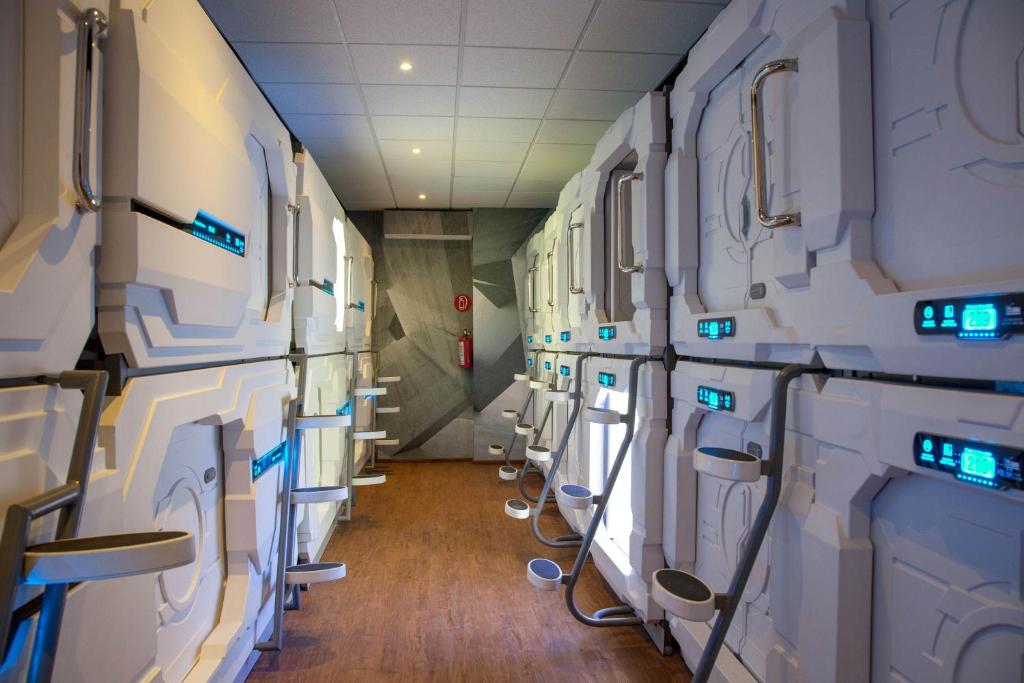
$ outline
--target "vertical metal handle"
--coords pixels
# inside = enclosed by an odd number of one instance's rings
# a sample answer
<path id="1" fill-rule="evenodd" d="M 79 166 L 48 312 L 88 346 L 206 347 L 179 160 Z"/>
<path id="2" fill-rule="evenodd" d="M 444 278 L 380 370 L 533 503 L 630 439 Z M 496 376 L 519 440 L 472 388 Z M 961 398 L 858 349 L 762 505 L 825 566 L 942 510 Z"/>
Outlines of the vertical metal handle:
<path id="1" fill-rule="evenodd" d="M 105 36 L 108 24 L 107 18 L 99 9 L 91 8 L 84 12 L 78 21 L 73 156 L 73 180 L 79 199 L 77 204 L 80 211 L 98 211 L 103 200 L 94 189 L 89 177 L 91 157 L 92 130 L 91 126 L 93 86 L 97 64 L 98 40 Z"/>
<path id="2" fill-rule="evenodd" d="M 584 292 L 584 288 L 576 286 L 575 245 L 573 238 L 573 232 L 578 229 L 583 229 L 583 223 L 572 223 L 568 226 L 567 235 L 567 269 L 568 289 L 571 294 L 580 294 Z"/>
<path id="3" fill-rule="evenodd" d="M 554 288 L 553 256 L 555 249 L 554 245 L 551 251 L 548 252 L 546 256 L 548 275 L 548 281 L 547 304 L 550 308 L 554 306 L 553 296 Z"/>
<path id="4" fill-rule="evenodd" d="M 353 299 L 353 266 L 354 256 L 345 256 L 344 258 L 347 270 L 346 283 L 347 297 L 346 308 L 354 309 L 355 305 Z"/>
<path id="5" fill-rule="evenodd" d="M 623 175 L 618 179 L 616 189 L 617 211 L 617 228 L 616 232 L 617 248 L 617 259 L 618 269 L 624 273 L 642 273 L 644 269 L 644 264 L 636 264 L 626 265 L 624 249 L 625 244 L 624 229 L 625 218 L 624 203 L 624 189 L 626 185 L 634 181 L 643 179 L 643 173 L 628 173 Z"/>
<path id="6" fill-rule="evenodd" d="M 529 268 L 527 273 L 528 303 L 528 308 L 531 313 L 537 313 L 539 310 L 536 304 L 536 295 L 535 279 L 538 268 L 536 265 L 536 257 L 535 257 L 533 266 Z"/>
<path id="7" fill-rule="evenodd" d="M 768 211 L 767 189 L 764 144 L 764 116 L 761 98 L 764 84 L 770 75 L 784 71 L 798 71 L 797 59 L 785 59 L 766 63 L 756 73 L 752 82 L 750 91 L 751 105 L 753 169 L 756 213 L 759 223 L 763 226 L 770 229 L 800 224 L 800 213 L 770 215 Z"/>

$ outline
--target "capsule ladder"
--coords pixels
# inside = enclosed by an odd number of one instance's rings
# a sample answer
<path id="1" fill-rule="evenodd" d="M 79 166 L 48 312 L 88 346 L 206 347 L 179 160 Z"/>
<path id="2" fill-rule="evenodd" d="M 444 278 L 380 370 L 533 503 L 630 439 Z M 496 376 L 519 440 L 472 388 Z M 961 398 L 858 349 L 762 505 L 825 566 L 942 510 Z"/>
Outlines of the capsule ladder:
<path id="1" fill-rule="evenodd" d="M 789 384 L 808 370 L 798 365 L 788 365 L 779 372 L 773 383 L 768 459 L 764 460 L 754 455 L 726 448 L 712 447 L 697 447 L 694 456 L 694 469 L 700 473 L 729 481 L 754 483 L 764 476 L 767 480 L 767 490 L 755 518 L 727 592 L 717 594 L 702 580 L 691 573 L 674 569 L 655 570 L 652 579 L 652 599 L 667 612 L 687 621 L 708 622 L 719 612 L 693 677 L 694 683 L 706 683 L 710 676 L 736 610 L 740 602 L 755 561 L 766 536 L 781 494 L 784 460 L 784 444 Z"/>
<path id="2" fill-rule="evenodd" d="M 83 537 L 77 536 L 85 503 L 108 374 L 103 371 L 68 371 L 56 376 L 4 381 L 3 386 L 55 385 L 67 390 L 82 390 L 84 394 L 65 483 L 12 505 L 7 510 L 0 546 L 0 642 L 4 646 L 3 669 L 16 665 L 13 633 L 23 627 L 28 619 L 38 613 L 35 636 L 31 647 L 27 681 L 51 681 L 67 594 L 72 586 L 85 581 L 97 581 L 164 571 L 192 563 L 196 558 L 195 539 L 189 531 L 154 531 Z M 33 521 L 55 512 L 59 514 L 55 540 L 28 546 L 28 538 Z M 16 609 L 18 588 L 23 584 L 44 586 L 42 596 Z M 93 22 L 99 22 L 103 15 L 91 9 Z M 88 11 L 82 21 L 90 21 Z"/>

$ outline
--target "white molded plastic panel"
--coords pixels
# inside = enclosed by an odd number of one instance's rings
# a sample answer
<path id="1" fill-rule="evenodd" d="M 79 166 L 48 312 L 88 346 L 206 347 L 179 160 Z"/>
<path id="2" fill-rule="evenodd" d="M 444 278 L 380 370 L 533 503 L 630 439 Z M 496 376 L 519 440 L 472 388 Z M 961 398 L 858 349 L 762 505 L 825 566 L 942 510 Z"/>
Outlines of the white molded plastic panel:
<path id="1" fill-rule="evenodd" d="M 86 8 L 94 7 L 108 15 L 107 0 L 82 4 L 42 0 L 6 3 L 0 35 L 0 187 L 0 377 L 20 377 L 73 369 L 94 324 L 94 267 L 99 230 L 99 213 L 77 213 L 73 168 L 77 19 Z M 93 84 L 89 179 L 98 195 L 107 189 L 100 180 L 103 129 L 103 69 L 109 67 L 108 40 L 102 40 Z"/>
<path id="2" fill-rule="evenodd" d="M 296 288 L 293 306 L 295 346 L 310 354 L 327 353 L 344 350 L 346 338 L 344 321 L 347 283 L 344 278 L 345 228 L 345 212 L 308 150 L 295 156 L 298 175 L 298 200 L 299 214 L 295 237 Z"/>
<path id="3" fill-rule="evenodd" d="M 581 180 L 580 196 L 584 206 L 579 282 L 586 292 L 571 297 L 572 321 L 579 319 L 584 341 L 597 351 L 641 354 L 658 353 L 666 345 L 668 293 L 664 267 L 664 174 L 666 161 L 667 105 L 663 93 L 651 92 L 622 114 L 597 143 L 591 162 Z M 641 174 L 640 178 L 623 186 L 623 196 L 628 204 L 624 210 L 623 267 L 642 264 L 642 272 L 624 273 L 619 270 L 617 189 L 620 178 L 630 174 Z"/>
<path id="4" fill-rule="evenodd" d="M 551 335 L 545 328 L 546 321 L 545 312 L 547 307 L 543 297 L 545 269 L 544 239 L 545 233 L 543 228 L 534 233 L 527 241 L 525 252 L 525 282 L 522 292 L 521 316 L 524 323 L 524 333 L 527 349 L 543 348 L 544 344 L 545 334 Z M 527 367 L 527 374 L 531 373 L 532 368 Z"/>
<path id="5" fill-rule="evenodd" d="M 997 0 L 975 10 L 966 3 L 921 2 L 894 10 L 889 2 L 870 0 L 867 22 L 861 2 L 736 0 L 724 11 L 693 50 L 671 96 L 674 136 L 667 178 L 668 283 L 674 288 L 671 338 L 680 352 L 702 357 L 809 362 L 818 354 L 828 367 L 949 377 L 1021 380 L 1024 376 L 1022 336 L 987 340 L 989 333 L 1024 331 L 1019 312 L 1024 301 L 1024 267 L 1017 255 L 1024 246 L 1024 235 L 1009 228 L 1024 208 L 1024 132 L 1019 121 L 1021 8 L 1010 0 Z M 799 70 L 770 75 L 764 85 L 768 200 L 771 213 L 800 212 L 799 226 L 765 229 L 756 220 L 751 162 L 749 89 L 755 73 L 766 61 L 796 58 Z M 930 304 L 935 335 L 920 327 Z M 965 318 L 965 305 L 980 307 Z"/>
<path id="6" fill-rule="evenodd" d="M 374 313 L 374 269 L 371 248 L 350 219 L 345 217 L 345 254 L 351 274 L 344 274 L 346 282 L 351 281 L 352 290 L 347 299 L 343 299 L 341 303 L 346 306 L 346 326 L 348 338 L 348 350 L 353 351 L 362 351 L 370 349 L 372 317 Z"/>
<path id="7" fill-rule="evenodd" d="M 104 235 L 99 270 L 98 329 L 107 354 L 123 354 L 131 368 L 280 356 L 289 349 L 292 321 L 292 229 L 296 176 L 289 133 L 197 2 L 130 0 L 112 14 L 105 72 L 105 121 L 107 130 L 117 132 L 104 138 Z"/>
<path id="8" fill-rule="evenodd" d="M 589 348 L 582 331 L 570 321 L 570 306 L 576 297 L 570 293 L 568 276 L 569 260 L 569 226 L 575 222 L 582 223 L 584 211 L 580 194 L 581 180 L 586 171 L 581 171 L 570 178 L 561 191 L 557 205 L 544 227 L 544 253 L 541 260 L 542 269 L 539 275 L 544 295 L 541 303 L 545 310 L 546 322 L 545 334 L 550 335 L 551 341 L 547 342 L 545 336 L 545 347 L 552 350 L 565 351 L 584 350 Z M 578 256 L 582 227 L 573 231 L 574 253 Z M 581 266 L 574 264 L 574 276 L 578 283 L 581 279 Z"/>

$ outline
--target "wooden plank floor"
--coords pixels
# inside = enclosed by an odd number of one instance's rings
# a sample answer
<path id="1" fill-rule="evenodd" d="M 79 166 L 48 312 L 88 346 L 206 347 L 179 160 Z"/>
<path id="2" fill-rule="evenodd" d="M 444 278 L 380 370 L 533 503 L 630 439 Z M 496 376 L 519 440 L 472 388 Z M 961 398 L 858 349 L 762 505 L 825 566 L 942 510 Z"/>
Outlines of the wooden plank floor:
<path id="1" fill-rule="evenodd" d="M 549 557 L 568 570 L 576 551 L 546 549 L 534 540 L 527 523 L 504 516 L 502 503 L 513 495 L 514 483 L 497 480 L 497 466 L 458 462 L 396 463 L 386 485 L 359 488 L 354 522 L 341 524 L 323 558 L 346 562 L 349 576 L 340 582 L 313 586 L 304 595 L 303 610 L 287 612 L 285 650 L 262 655 L 249 680 L 264 681 L 562 681 L 690 681 L 679 656 L 662 657 L 639 627 L 599 629 L 584 626 L 569 616 L 562 592 L 536 592 L 526 581 L 526 562 L 537 556 Z M 582 607 L 589 610 L 618 603 L 591 564 L 576 590 Z M 554 535 L 568 530 L 556 510 L 546 511 L 542 527 Z"/>

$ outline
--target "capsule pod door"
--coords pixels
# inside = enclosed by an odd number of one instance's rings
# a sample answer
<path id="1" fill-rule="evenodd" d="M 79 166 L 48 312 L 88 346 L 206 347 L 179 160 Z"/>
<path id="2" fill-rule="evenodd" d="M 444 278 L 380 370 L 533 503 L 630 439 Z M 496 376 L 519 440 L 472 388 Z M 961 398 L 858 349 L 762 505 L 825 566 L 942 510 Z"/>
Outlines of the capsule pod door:
<path id="1" fill-rule="evenodd" d="M 665 96 L 659 92 L 650 92 L 619 117 L 597 143 L 591 162 L 581 179 L 581 195 L 585 208 L 581 241 L 580 280 L 574 283 L 574 304 L 580 317 L 584 340 L 596 350 L 613 353 L 651 354 L 660 352 L 665 347 L 667 336 L 667 288 L 664 266 L 664 177 L 667 129 Z"/>
<path id="2" fill-rule="evenodd" d="M 664 566 L 662 547 L 663 462 L 667 433 L 667 373 L 659 362 L 641 364 L 638 377 L 635 431 L 613 489 L 609 493 L 606 484 L 626 431 L 626 424 L 605 420 L 604 416 L 627 413 L 629 390 L 630 360 L 593 357 L 586 361 L 582 378 L 583 404 L 579 433 L 577 466 L 583 478 L 577 481 L 593 496 L 610 496 L 603 523 L 598 527 L 591 553 L 599 571 L 620 598 L 636 610 L 641 619 L 652 623 L 663 618 L 663 612 L 650 598 L 651 573 Z M 560 488 L 560 507 L 581 510 L 567 517 L 574 528 L 585 527 L 592 516 L 594 505 L 581 506 L 578 501 L 564 495 L 565 489 Z M 595 408 L 603 419 L 594 419 Z"/>
<path id="3" fill-rule="evenodd" d="M 142 368 L 278 356 L 288 351 L 291 335 L 291 236 L 295 198 L 295 171 L 289 134 L 197 1 L 124 1 L 111 17 L 104 103 L 104 129 L 115 132 L 104 139 L 104 184 L 108 197 L 104 207 L 104 247 L 99 266 L 98 328 L 106 354 L 122 354 L 129 367 Z"/>
<path id="4" fill-rule="evenodd" d="M 570 256 L 569 249 L 571 245 L 569 231 L 574 214 L 578 221 L 582 221 L 582 210 L 577 210 L 580 205 L 580 181 L 583 173 L 577 173 L 567 183 L 560 193 L 558 203 L 545 228 L 546 251 L 544 260 L 546 289 L 545 301 L 548 305 L 548 325 L 552 339 L 548 347 L 560 351 L 572 351 L 583 347 L 579 329 L 573 330 L 569 317 L 569 308 L 571 297 L 568 268 Z"/>
<path id="5" fill-rule="evenodd" d="M 108 62 L 106 51 L 108 2 L 19 2 L 7 3 L 0 35 L 3 53 L 0 83 L 0 147 L 5 151 L 0 159 L 0 377 L 22 377 L 73 369 L 93 325 L 95 252 L 99 235 L 99 214 L 104 187 L 100 181 L 104 72 Z"/>
<path id="6" fill-rule="evenodd" d="M 543 228 L 533 234 L 527 241 L 525 245 L 525 292 L 517 288 L 517 293 L 522 296 L 521 314 L 523 318 L 527 349 L 543 348 L 545 335 L 543 310 L 541 306 L 542 298 L 539 290 L 542 285 L 544 258 L 544 232 Z"/>
<path id="7" fill-rule="evenodd" d="M 346 284 L 347 298 L 345 302 L 347 313 L 348 347 L 350 351 L 360 351 L 369 350 L 371 346 L 371 330 L 375 291 L 373 260 L 370 247 L 351 220 L 346 217 L 345 244 L 345 260 L 347 264 Z"/>
<path id="8" fill-rule="evenodd" d="M 344 251 L 345 243 L 345 214 L 343 208 L 307 150 L 295 156 L 298 173 L 298 218 L 294 235 L 295 275 L 296 287 L 293 307 L 294 327 L 294 346 L 310 354 L 330 353 L 344 350 L 346 338 L 343 318 L 344 310 L 342 301 L 346 293 L 346 283 L 338 281 L 345 273 Z"/>

